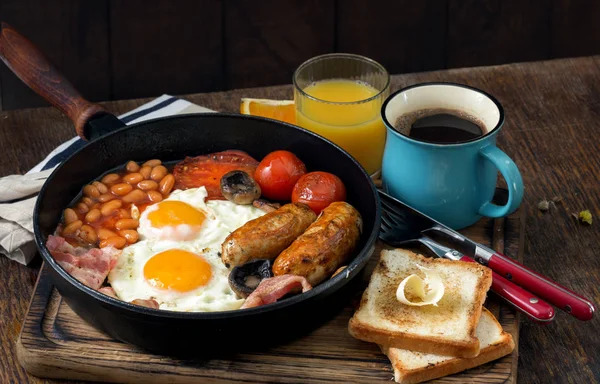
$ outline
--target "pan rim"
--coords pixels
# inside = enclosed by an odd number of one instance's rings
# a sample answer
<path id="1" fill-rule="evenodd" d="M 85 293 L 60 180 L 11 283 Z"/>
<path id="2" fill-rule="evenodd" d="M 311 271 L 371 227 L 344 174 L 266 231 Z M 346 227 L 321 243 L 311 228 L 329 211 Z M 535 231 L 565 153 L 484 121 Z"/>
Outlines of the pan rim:
<path id="1" fill-rule="evenodd" d="M 210 112 L 161 117 L 125 126 L 101 136 L 94 141 L 100 141 L 130 129 L 135 129 L 161 121 L 187 120 L 205 117 L 216 118 L 266 121 L 273 124 L 283 126 L 287 129 L 298 130 L 318 140 L 322 140 L 339 151 L 357 167 L 368 182 L 375 202 L 375 218 L 373 228 L 364 242 L 363 246 L 346 268 L 346 272 L 337 275 L 320 284 L 307 292 L 294 296 L 282 301 L 258 307 L 225 311 L 205 312 L 183 312 L 148 308 L 132 304 L 103 294 L 85 285 L 73 277 L 61 266 L 54 259 L 46 247 L 39 223 L 40 205 L 47 188 L 51 183 L 56 173 L 75 156 L 86 149 L 87 145 L 80 148 L 55 168 L 42 187 L 38 195 L 34 209 L 33 224 L 35 243 L 44 261 L 65 280 L 80 291 L 105 304 L 116 308 L 129 314 L 137 314 L 146 315 L 158 320 L 162 318 L 172 318 L 192 320 L 205 320 L 227 319 L 257 315 L 278 310 L 310 300 L 317 296 L 334 292 L 342 286 L 341 281 L 345 279 L 352 279 L 363 269 L 373 253 L 374 246 L 378 236 L 381 219 L 380 197 L 372 180 L 363 167 L 341 147 L 327 139 L 315 133 L 295 125 L 268 118 L 230 113 Z"/>

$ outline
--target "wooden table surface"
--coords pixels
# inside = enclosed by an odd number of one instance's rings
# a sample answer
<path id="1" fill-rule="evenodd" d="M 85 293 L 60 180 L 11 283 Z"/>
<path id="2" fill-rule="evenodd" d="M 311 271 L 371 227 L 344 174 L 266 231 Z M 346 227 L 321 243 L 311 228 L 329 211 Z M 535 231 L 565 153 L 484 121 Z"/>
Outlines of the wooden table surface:
<path id="1" fill-rule="evenodd" d="M 492 94 L 503 104 L 506 114 L 506 123 L 498 139 L 498 146 L 515 160 L 522 174 L 525 186 L 525 196 L 521 209 L 527 211 L 524 264 L 591 299 L 596 305 L 600 304 L 600 166 L 600 74 L 600 57 L 583 58 L 401 75 L 393 76 L 392 91 L 411 84 L 429 81 L 451 81 L 475 86 Z M 520 332 L 518 383 L 592 383 L 600 381 L 600 320 L 598 315 L 591 321 L 581 322 L 559 311 L 552 325 L 540 326 L 523 319 Z M 74 135 L 71 122 L 54 109 L 43 108 L 0 112 L 0 176 L 25 172 L 43 158 L 53 148 Z M 36 280 L 40 259 L 25 267 L 0 256 L 0 383 L 56 383 L 29 376 L 17 362 L 14 345 Z M 291 85 L 185 96 L 189 101 L 220 111 L 237 111 L 241 97 L 292 98 Z M 105 106 L 115 114 L 123 113 L 147 101 L 147 99 L 110 102 Z M 538 201 L 560 195 L 563 202 L 546 213 L 538 211 Z M 575 220 L 571 214 L 588 208 L 594 216 L 594 224 L 586 227 Z"/>

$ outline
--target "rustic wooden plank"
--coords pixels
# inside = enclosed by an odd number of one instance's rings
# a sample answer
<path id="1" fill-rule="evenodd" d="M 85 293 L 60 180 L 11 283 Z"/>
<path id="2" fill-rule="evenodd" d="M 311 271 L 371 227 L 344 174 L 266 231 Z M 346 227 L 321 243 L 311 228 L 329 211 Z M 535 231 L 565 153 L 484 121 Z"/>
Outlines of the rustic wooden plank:
<path id="1" fill-rule="evenodd" d="M 128 1 L 110 1 L 110 38 L 113 99 L 158 96 L 164 93 L 177 94 L 212 91 L 222 89 L 223 85 L 222 14 L 222 1 L 206 0 L 182 0 L 175 3 L 156 0 L 132 0 Z"/>
<path id="2" fill-rule="evenodd" d="M 14 346 L 19 336 L 21 329 L 21 325 L 30 299 L 33 291 L 33 282 L 37 277 L 37 270 L 30 268 L 26 268 L 0 255 L 0 278 L 4 283 L 0 285 L 0 330 L 0 342 L 4 349 L 0 355 L 0 382 L 5 383 L 23 383 L 27 382 L 28 374 L 19 364 L 14 363 L 18 361 Z"/>
<path id="3" fill-rule="evenodd" d="M 316 55 L 332 52 L 334 48 L 334 0 L 289 0 L 285 1 L 271 0 L 260 1 L 244 0 L 225 0 L 225 49 L 227 80 L 227 89 L 291 83 L 294 70 L 299 64 Z"/>
<path id="4" fill-rule="evenodd" d="M 107 0 L 92 1 L 62 0 L 58 3 L 40 0 L 2 0 L 0 4 L 0 13 L 2 20 L 10 24 L 39 47 L 84 96 L 94 101 L 107 100 L 110 94 L 109 64 L 107 30 Z M 0 66 L 1 98 L 4 110 L 49 105 L 28 88 L 2 63 Z"/>
<path id="5" fill-rule="evenodd" d="M 447 50 L 447 68 L 509 63 L 513 62 L 539 60 L 549 58 L 550 15 L 551 5 L 550 0 L 501 1 L 496 0 L 449 0 L 448 15 Z"/>
<path id="6" fill-rule="evenodd" d="M 600 2 L 596 1 L 582 0 L 553 0 L 551 47 L 551 53 L 552 57 L 568 57 L 590 55 L 600 53 L 600 23 L 598 23 L 598 17 L 600 14 Z"/>
<path id="7" fill-rule="evenodd" d="M 597 59 L 578 61 L 551 61 L 532 67 L 522 63 L 512 66 L 510 87 L 494 91 L 509 113 L 504 131 L 499 138 L 499 145 L 515 160 L 523 175 L 526 188 L 524 205 L 529 208 L 526 220 L 526 240 L 525 261 L 527 265 L 588 298 L 597 306 L 600 302 L 600 260 L 597 256 L 597 242 L 600 237 L 600 227 L 596 223 L 589 227 L 577 223 L 570 213 L 588 208 L 597 219 L 600 214 L 600 158 L 589 154 L 600 152 L 600 143 L 594 133 L 600 131 L 600 104 L 596 101 L 600 91 L 600 66 Z M 526 374 L 518 372 L 524 382 L 534 382 L 536 377 L 544 377 L 553 382 L 568 382 L 569 372 L 577 369 L 579 382 L 597 382 L 600 377 L 600 363 L 595 356 L 600 348 L 600 338 L 589 336 L 600 332 L 600 320 L 597 315 L 593 320 L 583 323 L 557 310 L 557 317 L 549 327 L 541 327 L 529 322 L 523 322 L 521 330 L 523 337 L 520 347 L 520 367 L 529 366 Z M 563 203 L 544 215 L 537 208 L 538 201 L 562 195 Z M 505 71 L 490 72 L 489 76 L 507 76 Z M 561 88 L 560 93 L 552 89 L 557 86 Z M 567 67 L 574 68 L 565 73 Z"/>
<path id="8" fill-rule="evenodd" d="M 339 0 L 337 4 L 337 32 L 336 51 L 360 54 L 380 62 L 391 73 L 404 73 L 445 68 L 445 39 L 447 23 L 447 0 L 440 1 L 436 0 L 421 1 L 399 0 L 395 1 L 383 0 Z"/>

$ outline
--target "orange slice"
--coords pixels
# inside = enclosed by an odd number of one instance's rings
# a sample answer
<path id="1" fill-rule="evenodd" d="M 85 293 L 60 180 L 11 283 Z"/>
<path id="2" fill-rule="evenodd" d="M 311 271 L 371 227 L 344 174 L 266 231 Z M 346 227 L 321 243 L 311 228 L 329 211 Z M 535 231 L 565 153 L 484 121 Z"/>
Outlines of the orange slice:
<path id="1" fill-rule="evenodd" d="M 277 100 L 265 99 L 241 98 L 240 113 L 242 114 L 265 117 L 295 124 L 295 108 L 293 100 Z"/>

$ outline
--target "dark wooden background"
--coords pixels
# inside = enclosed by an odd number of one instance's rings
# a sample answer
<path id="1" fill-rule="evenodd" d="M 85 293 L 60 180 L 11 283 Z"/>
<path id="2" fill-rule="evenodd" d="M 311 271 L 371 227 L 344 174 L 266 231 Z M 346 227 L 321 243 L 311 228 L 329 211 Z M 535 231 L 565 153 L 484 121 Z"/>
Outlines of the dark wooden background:
<path id="1" fill-rule="evenodd" d="M 381 62 L 392 74 L 458 67 L 475 66 L 596 54 L 600 53 L 600 1 L 594 0 L 179 0 L 0 0 L 0 19 L 11 24 L 40 47 L 85 96 L 94 101 L 156 96 L 164 93 L 181 94 L 290 83 L 293 71 L 301 62 L 315 55 L 331 52 L 350 52 L 366 55 Z M 0 68 L 0 110 L 46 105 L 29 90 L 2 64 Z"/>

